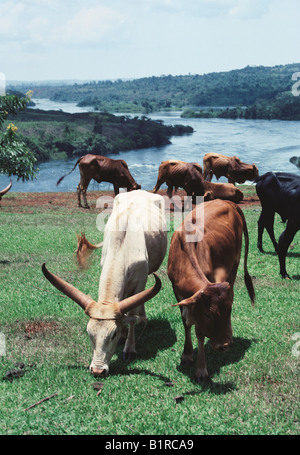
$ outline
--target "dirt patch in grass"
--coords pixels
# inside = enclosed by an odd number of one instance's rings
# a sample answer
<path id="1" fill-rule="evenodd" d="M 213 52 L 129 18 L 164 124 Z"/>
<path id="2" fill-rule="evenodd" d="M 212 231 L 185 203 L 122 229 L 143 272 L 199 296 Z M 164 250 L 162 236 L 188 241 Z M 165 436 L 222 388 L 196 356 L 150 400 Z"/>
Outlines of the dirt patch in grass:
<path id="1" fill-rule="evenodd" d="M 63 209 L 70 211 L 78 210 L 83 212 L 90 211 L 94 211 L 98 212 L 102 209 L 96 208 L 96 202 L 98 198 L 105 196 L 114 197 L 114 191 L 87 191 L 87 198 L 90 205 L 90 210 L 78 207 L 77 202 L 77 192 L 38 193 L 33 192 L 21 193 L 11 193 L 11 195 L 7 195 L 1 200 L 0 210 L 3 212 L 33 213 L 33 211 L 52 212 Z M 255 205 L 260 205 L 260 201 L 256 194 L 254 186 L 246 186 L 246 188 L 244 200 L 238 204 L 243 208 Z M 175 194 L 181 197 L 186 195 L 185 191 L 180 190 Z M 162 190 L 157 193 L 166 196 L 166 190 Z"/>
<path id="2" fill-rule="evenodd" d="M 49 332 L 53 333 L 53 332 L 57 333 L 59 330 L 59 325 L 55 322 L 30 321 L 32 322 L 25 323 L 25 331 L 26 335 L 31 336 L 39 333 L 44 334 Z"/>

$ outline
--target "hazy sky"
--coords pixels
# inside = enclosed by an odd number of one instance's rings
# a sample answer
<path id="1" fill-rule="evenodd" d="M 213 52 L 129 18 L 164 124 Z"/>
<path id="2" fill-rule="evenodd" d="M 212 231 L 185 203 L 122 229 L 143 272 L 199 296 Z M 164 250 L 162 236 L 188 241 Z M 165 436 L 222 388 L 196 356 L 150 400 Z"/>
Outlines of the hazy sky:
<path id="1" fill-rule="evenodd" d="M 300 62 L 299 30 L 300 16 L 300 0 L 91 0 L 0 0 L 0 72 L 4 74 L 7 80 L 25 80 L 92 79 L 97 80 L 123 78 L 138 78 L 147 76 L 198 74 L 242 68 L 248 65 L 272 65 Z"/>

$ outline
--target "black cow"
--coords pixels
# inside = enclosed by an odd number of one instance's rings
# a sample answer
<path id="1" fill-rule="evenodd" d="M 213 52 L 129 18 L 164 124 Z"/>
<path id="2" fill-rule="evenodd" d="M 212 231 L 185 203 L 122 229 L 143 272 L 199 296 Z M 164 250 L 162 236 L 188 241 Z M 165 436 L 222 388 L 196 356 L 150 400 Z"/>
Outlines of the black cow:
<path id="1" fill-rule="evenodd" d="M 295 235 L 300 228 L 300 175 L 282 172 L 269 172 L 256 179 L 256 191 L 261 203 L 262 211 L 258 223 L 258 240 L 257 245 L 259 250 L 263 253 L 262 242 L 263 229 L 266 228 L 269 235 L 272 241 L 279 258 L 280 268 L 280 273 L 283 278 L 290 278 L 287 273 L 285 264 L 287 251 Z M 287 222 L 286 228 L 281 234 L 277 243 L 275 239 L 273 226 L 274 222 L 275 212 L 279 214 L 283 222 Z"/>

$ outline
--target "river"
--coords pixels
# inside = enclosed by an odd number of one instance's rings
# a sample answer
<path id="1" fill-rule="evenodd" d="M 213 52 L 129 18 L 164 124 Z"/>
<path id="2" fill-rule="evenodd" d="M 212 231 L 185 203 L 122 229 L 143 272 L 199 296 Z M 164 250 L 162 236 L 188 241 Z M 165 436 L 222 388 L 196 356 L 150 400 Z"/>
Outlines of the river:
<path id="1" fill-rule="evenodd" d="M 300 122 L 294 121 L 267 120 L 193 119 L 182 119 L 179 112 L 160 112 L 147 115 L 152 119 L 160 119 L 166 124 L 185 124 L 193 127 L 194 133 L 178 137 L 171 137 L 171 144 L 157 148 L 123 151 L 116 154 L 108 155 L 112 158 L 123 159 L 127 162 L 131 173 L 137 182 L 141 184 L 143 189 L 149 190 L 153 188 L 156 182 L 160 163 L 167 159 L 178 159 L 189 162 L 198 162 L 202 165 L 203 156 L 208 152 L 215 152 L 230 156 L 235 155 L 249 164 L 255 163 L 258 167 L 260 174 L 270 171 L 285 171 L 300 174 L 296 166 L 289 162 L 290 156 L 300 156 Z M 55 185 L 58 179 L 72 169 L 78 157 L 73 159 L 49 161 L 38 165 L 39 170 L 37 179 L 27 182 L 17 181 L 16 177 L 12 177 L 13 186 L 11 191 L 22 192 L 38 192 L 75 191 L 79 181 L 79 173 L 78 168 L 63 180 L 59 186 Z M 47 110 L 54 109 L 71 113 L 88 111 L 88 108 L 80 108 L 74 103 L 61 103 L 38 99 L 35 108 Z M 112 185 L 106 182 L 98 183 L 92 180 L 88 190 L 113 190 Z M 4 188 L 9 182 L 9 177 L 0 174 L 0 189 Z M 220 181 L 227 181 L 221 177 Z M 163 184 L 162 189 L 167 187 Z"/>

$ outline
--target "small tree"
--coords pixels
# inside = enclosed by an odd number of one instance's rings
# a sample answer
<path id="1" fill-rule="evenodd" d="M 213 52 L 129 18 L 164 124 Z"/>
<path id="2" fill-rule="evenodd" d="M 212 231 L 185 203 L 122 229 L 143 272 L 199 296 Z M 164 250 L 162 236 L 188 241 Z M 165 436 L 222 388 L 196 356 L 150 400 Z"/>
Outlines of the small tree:
<path id="1" fill-rule="evenodd" d="M 19 140 L 16 133 L 17 128 L 12 122 L 8 125 L 5 131 L 2 131 L 3 126 L 5 121 L 9 115 L 15 115 L 19 111 L 25 109 L 28 102 L 29 102 L 32 92 L 28 92 L 24 98 L 21 98 L 15 95 L 8 95 L 0 96 L 0 172 L 9 175 L 7 176 L 15 175 L 24 181 L 36 178 L 36 171 L 34 168 L 34 164 L 36 161 L 34 154 L 30 151 L 23 141 Z"/>

